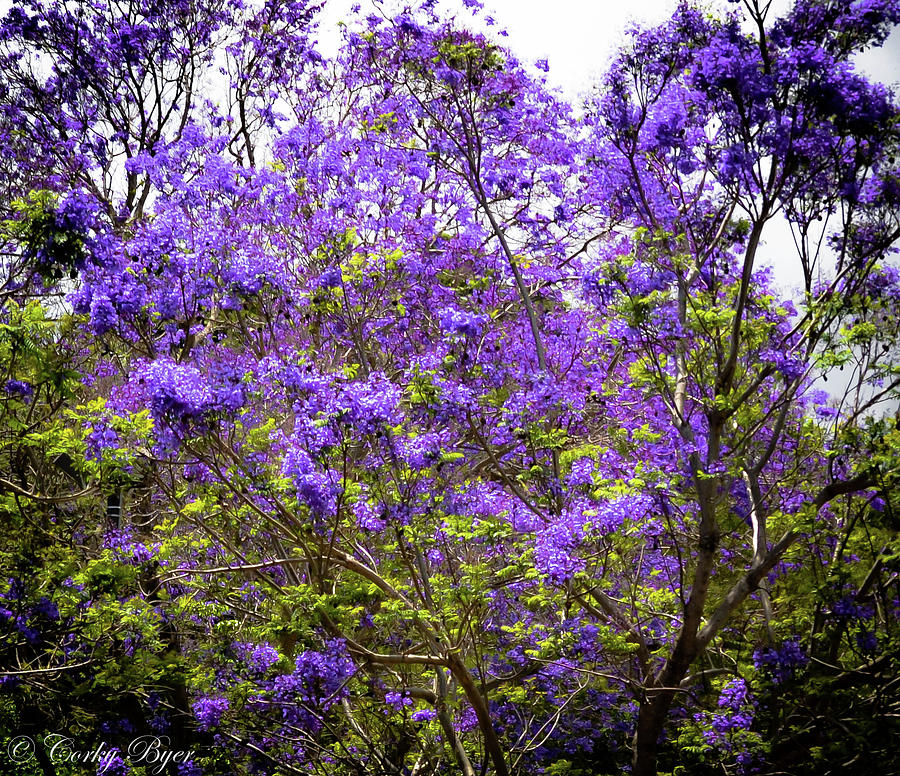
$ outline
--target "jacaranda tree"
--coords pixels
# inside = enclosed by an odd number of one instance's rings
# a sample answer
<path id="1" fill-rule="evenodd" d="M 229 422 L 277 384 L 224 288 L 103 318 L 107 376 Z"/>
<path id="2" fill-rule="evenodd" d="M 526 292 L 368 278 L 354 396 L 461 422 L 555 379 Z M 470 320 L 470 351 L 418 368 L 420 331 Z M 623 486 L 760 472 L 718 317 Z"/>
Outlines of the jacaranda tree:
<path id="1" fill-rule="evenodd" d="M 634 31 L 592 96 L 575 110 L 500 43 L 478 8 L 450 18 L 429 2 L 394 13 L 355 14 L 334 59 L 315 51 L 315 5 L 303 1 L 92 3 L 33 0 L 13 7 L 2 23 L 0 140 L 5 171 L 0 347 L 4 385 L 0 416 L 2 546 L 2 728 L 7 735 L 65 733 L 83 750 L 103 742 L 122 752 L 103 772 L 150 772 L 126 750 L 135 735 L 164 735 L 190 759 L 165 765 L 171 773 L 426 774 L 815 773 L 900 767 L 889 742 L 898 732 L 897 519 L 900 274 L 890 260 L 900 233 L 899 107 L 892 93 L 856 72 L 854 55 L 883 41 L 900 18 L 897 0 L 803 0 L 778 20 L 757 0 L 709 11 L 685 3 L 659 28 Z M 795 239 L 772 270 L 759 259 L 769 233 L 787 225 Z M 78 773 L 39 745 L 32 766 L 43 773 Z"/>

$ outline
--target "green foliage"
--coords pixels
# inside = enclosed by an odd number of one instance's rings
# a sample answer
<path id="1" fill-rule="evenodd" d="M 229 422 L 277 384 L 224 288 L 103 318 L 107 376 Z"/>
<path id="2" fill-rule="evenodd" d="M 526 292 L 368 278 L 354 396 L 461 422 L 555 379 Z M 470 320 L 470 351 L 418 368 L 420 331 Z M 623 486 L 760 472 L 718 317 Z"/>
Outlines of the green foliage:
<path id="1" fill-rule="evenodd" d="M 17 242 L 32 261 L 35 269 L 49 285 L 67 277 L 73 279 L 77 276 L 77 265 L 85 259 L 85 247 L 83 237 L 59 225 L 56 216 L 57 196 L 49 190 L 31 191 L 26 198 L 14 200 L 12 206 L 14 217 L 2 224 L 0 231 L 7 240 Z"/>

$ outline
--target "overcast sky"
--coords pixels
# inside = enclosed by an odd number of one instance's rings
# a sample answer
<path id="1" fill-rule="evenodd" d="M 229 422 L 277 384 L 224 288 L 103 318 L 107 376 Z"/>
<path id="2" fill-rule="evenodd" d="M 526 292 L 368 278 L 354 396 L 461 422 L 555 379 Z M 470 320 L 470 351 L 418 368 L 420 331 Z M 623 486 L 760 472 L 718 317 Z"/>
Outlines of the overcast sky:
<path id="1" fill-rule="evenodd" d="M 485 0 L 485 12 L 495 18 L 498 27 L 506 29 L 509 33 L 504 42 L 523 60 L 532 62 L 545 57 L 550 65 L 548 83 L 560 87 L 571 99 L 586 90 L 605 69 L 605 65 L 624 37 L 624 32 L 630 23 L 654 24 L 662 21 L 676 8 L 677 0 L 539 0 Z M 889 84 L 900 83 L 900 32 L 895 32 L 884 48 L 865 52 L 858 64 L 872 77 Z M 355 0 L 327 0 L 321 20 L 321 42 L 330 50 L 336 43 L 335 27 Z M 790 0 L 773 0 L 770 19 L 790 8 Z M 443 7 L 463 6 L 461 0 L 445 0 Z M 365 10 L 372 0 L 356 0 Z M 719 8 L 727 8 L 728 4 L 720 0 Z M 384 7 L 392 6 L 391 0 L 385 0 Z"/>

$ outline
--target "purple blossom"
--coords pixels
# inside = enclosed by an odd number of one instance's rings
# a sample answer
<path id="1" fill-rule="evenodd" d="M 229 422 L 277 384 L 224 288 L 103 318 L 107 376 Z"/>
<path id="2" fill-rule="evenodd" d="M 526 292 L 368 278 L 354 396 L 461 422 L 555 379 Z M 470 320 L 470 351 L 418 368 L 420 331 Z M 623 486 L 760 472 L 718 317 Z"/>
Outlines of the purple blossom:
<path id="1" fill-rule="evenodd" d="M 743 679 L 738 678 L 731 681 L 722 689 L 718 701 L 719 708 L 726 708 L 735 711 L 739 710 L 748 702 L 748 689 Z"/>
<path id="2" fill-rule="evenodd" d="M 390 691 L 385 694 L 385 702 L 396 710 L 399 710 L 406 706 L 412 705 L 412 700 L 408 695 L 395 691 Z"/>
<path id="3" fill-rule="evenodd" d="M 97 776 L 128 776 L 133 772 L 129 765 L 119 754 L 115 754 L 109 760 L 103 759 L 98 763 L 96 771 Z"/>
<path id="4" fill-rule="evenodd" d="M 99 225 L 99 207 L 95 198 L 82 189 L 76 189 L 69 192 L 59 201 L 55 215 L 56 226 L 61 230 L 87 235 L 94 231 Z"/>
<path id="5" fill-rule="evenodd" d="M 372 433 L 382 430 L 385 423 L 390 423 L 393 419 L 400 400 L 400 392 L 396 386 L 387 380 L 383 374 L 375 373 L 365 382 L 353 382 L 341 392 L 340 405 L 343 409 L 342 418 L 364 433 Z"/>
<path id="6" fill-rule="evenodd" d="M 339 267 L 333 267 L 328 269 L 319 276 L 317 284 L 320 288 L 332 288 L 340 286 L 341 282 L 341 271 Z"/>
<path id="7" fill-rule="evenodd" d="M 848 594 L 832 604 L 831 609 L 832 616 L 839 619 L 866 619 L 871 617 L 873 613 L 871 607 L 864 606 L 857 603 L 854 596 Z"/>
<path id="8" fill-rule="evenodd" d="M 109 450 L 116 450 L 120 444 L 120 440 L 117 433 L 111 426 L 102 421 L 95 424 L 90 431 L 85 437 L 86 451 L 85 457 L 89 460 L 94 460 L 98 461 L 102 460 L 104 451 Z"/>
<path id="9" fill-rule="evenodd" d="M 875 652 L 878 646 L 878 642 L 875 632 L 864 630 L 855 635 L 857 647 L 861 652 L 869 654 Z"/>
<path id="10" fill-rule="evenodd" d="M 786 380 L 791 382 L 799 378 L 805 373 L 807 366 L 802 359 L 790 353 L 786 353 L 780 350 L 769 349 L 760 353 L 760 358 L 765 361 L 773 364 L 778 372 L 783 375 Z"/>
<path id="11" fill-rule="evenodd" d="M 471 337 L 475 337 L 480 334 L 489 319 L 487 315 L 478 315 L 455 308 L 447 307 L 438 311 L 438 315 L 442 329 L 448 335 L 455 335 Z"/>
<path id="12" fill-rule="evenodd" d="M 566 483 L 571 487 L 576 488 L 583 485 L 590 485 L 593 481 L 593 475 L 595 468 L 594 462 L 589 458 L 581 458 L 573 462 L 571 471 L 566 479 Z"/>
<path id="13" fill-rule="evenodd" d="M 159 551 L 159 543 L 149 545 L 136 539 L 133 535 L 131 527 L 125 529 L 109 531 L 104 537 L 103 546 L 113 551 L 113 555 L 117 561 L 128 565 L 137 566 L 151 561 Z"/>
<path id="14" fill-rule="evenodd" d="M 403 460 L 414 470 L 422 470 L 434 463 L 440 456 L 440 441 L 438 435 L 431 433 L 426 433 L 411 439 L 402 439 L 399 443 Z"/>
<path id="15" fill-rule="evenodd" d="M 563 584 L 572 578 L 576 573 L 584 568 L 584 561 L 575 554 L 583 536 L 583 530 L 576 517 L 570 514 L 537 533 L 534 554 L 536 567 L 556 584 Z"/>
<path id="16" fill-rule="evenodd" d="M 296 488 L 298 499 L 309 507 L 310 511 L 317 517 L 321 517 L 332 512 L 335 508 L 337 495 L 337 488 L 332 482 L 328 474 L 319 470 L 310 455 L 302 448 L 298 446 L 291 446 L 284 457 L 281 469 L 284 475 L 292 480 Z"/>
<path id="17" fill-rule="evenodd" d="M 148 397 L 152 415 L 156 420 L 168 422 L 177 427 L 192 419 L 199 419 L 213 407 L 213 396 L 205 379 L 197 367 L 178 363 L 168 360 L 159 360 L 140 367 L 135 374 L 135 381 L 143 387 Z"/>
<path id="18" fill-rule="evenodd" d="M 7 395 L 25 399 L 33 395 L 33 389 L 29 382 L 20 380 L 16 380 L 8 380 L 4 385 L 4 390 Z"/>
<path id="19" fill-rule="evenodd" d="M 90 322 L 91 328 L 95 334 L 102 335 L 116 327 L 119 320 L 116 310 L 113 304 L 107 296 L 99 295 L 94 295 L 91 301 L 90 308 Z"/>
<path id="20" fill-rule="evenodd" d="M 54 602 L 45 596 L 41 596 L 32 609 L 33 614 L 50 621 L 58 621 L 60 616 L 58 607 Z"/>
<path id="21" fill-rule="evenodd" d="M 719 171 L 724 181 L 732 183 L 740 179 L 748 163 L 748 159 L 745 149 L 740 145 L 734 145 L 724 150 L 721 155 L 719 163 Z"/>
<path id="22" fill-rule="evenodd" d="M 755 651 L 753 655 L 753 663 L 756 668 L 767 673 L 776 685 L 792 679 L 798 671 L 805 667 L 809 661 L 809 657 L 796 639 L 791 639 L 784 642 L 778 647 L 769 647 Z"/>
<path id="23" fill-rule="evenodd" d="M 0 595 L 10 601 L 17 601 L 23 599 L 25 595 L 25 586 L 23 581 L 16 577 L 11 577 L 7 579 L 8 588 L 6 592 Z"/>
<path id="24" fill-rule="evenodd" d="M 220 725 L 221 719 L 224 713 L 228 711 L 229 705 L 227 698 L 221 697 L 216 698 L 208 697 L 203 697 L 193 703 L 192 708 L 198 723 L 200 730 L 207 731 Z"/>
<path id="25" fill-rule="evenodd" d="M 324 652 L 309 650 L 303 652 L 296 658 L 294 671 L 290 674 L 277 677 L 273 683 L 272 696 L 281 706 L 283 721 L 301 725 L 311 730 L 318 730 L 321 725 L 321 715 L 347 695 L 347 683 L 356 670 L 346 653 L 342 641 L 332 641 L 327 644 Z"/>
<path id="26" fill-rule="evenodd" d="M 366 500 L 360 500 L 353 505 L 353 512 L 358 526 L 363 530 L 377 532 L 382 530 L 386 527 L 386 522 L 382 517 L 380 511 L 377 509 Z"/>
<path id="27" fill-rule="evenodd" d="M 280 660 L 280 656 L 277 650 L 269 644 L 262 644 L 255 647 L 248 657 L 247 662 L 251 669 L 260 673 L 265 673 Z"/>

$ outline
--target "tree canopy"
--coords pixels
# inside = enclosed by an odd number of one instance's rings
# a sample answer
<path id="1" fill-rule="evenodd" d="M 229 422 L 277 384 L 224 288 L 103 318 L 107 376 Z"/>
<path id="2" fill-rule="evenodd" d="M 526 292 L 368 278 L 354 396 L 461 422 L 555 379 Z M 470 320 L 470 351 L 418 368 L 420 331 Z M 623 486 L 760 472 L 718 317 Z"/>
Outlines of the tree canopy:
<path id="1" fill-rule="evenodd" d="M 684 2 L 662 26 L 634 30 L 585 103 L 572 107 L 505 47 L 476 3 L 451 16 L 427 0 L 397 12 L 365 8 L 346 23 L 340 53 L 327 59 L 316 50 L 316 3 L 297 0 L 26 1 L 11 8 L 0 26 L 0 244 L 0 731 L 36 742 L 33 752 L 10 746 L 0 760 L 21 774 L 115 773 L 401 775 L 789 774 L 896 773 L 900 711 L 898 481 L 900 473 L 900 273 L 893 258 L 900 233 L 900 107 L 893 92 L 858 73 L 853 57 L 883 42 L 900 17 L 898 0 L 800 0 L 780 19 L 758 0 L 708 8 Z M 760 246 L 785 223 L 794 239 L 774 269 L 761 264 Z M 149 735 L 184 756 L 162 763 L 133 746 Z M 101 745 L 110 752 L 100 763 L 76 757 Z"/>

